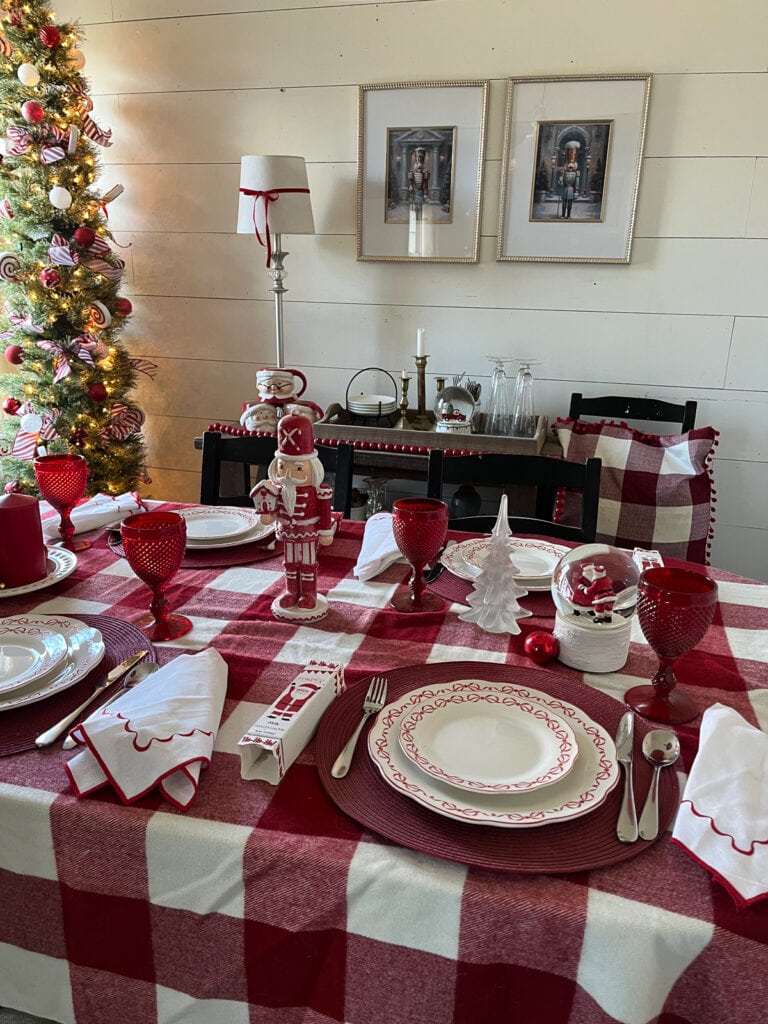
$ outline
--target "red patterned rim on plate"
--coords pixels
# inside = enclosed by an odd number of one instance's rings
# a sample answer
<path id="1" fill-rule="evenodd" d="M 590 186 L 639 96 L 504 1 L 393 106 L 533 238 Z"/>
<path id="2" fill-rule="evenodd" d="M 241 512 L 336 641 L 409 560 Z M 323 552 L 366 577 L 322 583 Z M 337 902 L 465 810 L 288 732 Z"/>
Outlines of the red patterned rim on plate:
<path id="1" fill-rule="evenodd" d="M 617 864 L 652 850 L 657 840 L 625 844 L 618 841 L 615 830 L 621 799 L 621 787 L 616 786 L 602 805 L 583 817 L 531 829 L 502 829 L 445 819 L 389 787 L 363 749 L 359 749 L 346 778 L 334 779 L 329 772 L 343 744 L 359 722 L 363 698 L 370 680 L 367 676 L 338 696 L 324 715 L 316 737 L 315 756 L 322 785 L 338 808 L 365 828 L 404 847 L 463 864 L 508 873 L 573 873 Z M 476 662 L 460 662 L 412 666 L 387 672 L 389 698 L 395 700 L 414 688 L 415 680 L 425 685 L 439 685 L 472 677 L 527 686 L 574 703 L 613 735 L 626 708 L 613 698 L 585 685 L 572 673 L 560 674 L 543 669 Z M 659 776 L 660 840 L 678 807 L 679 789 L 676 771 L 665 771 Z M 643 757 L 635 757 L 635 791 L 639 800 L 645 797 L 653 771 Z M 644 735 L 652 726 L 637 718 L 635 727 L 637 752 Z"/>
<path id="2" fill-rule="evenodd" d="M 525 691 L 513 692 L 476 688 L 471 684 L 459 690 L 449 688 L 446 692 L 436 691 L 432 697 L 419 701 L 399 724 L 399 742 L 401 750 L 421 771 L 452 786 L 471 791 L 490 793 L 511 793 L 531 791 L 548 786 L 563 778 L 573 768 L 578 750 L 573 732 L 569 726 L 549 708 L 529 699 Z M 420 737 L 430 719 L 440 717 L 442 712 L 468 704 L 474 707 L 489 705 L 495 709 L 506 709 L 513 712 L 512 718 L 522 715 L 526 726 L 533 725 L 535 732 L 545 737 L 544 760 L 526 769 L 527 774 L 508 775 L 507 781 L 491 782 L 488 776 L 484 779 L 458 776 L 445 765 L 437 763 L 440 758 L 430 754 Z"/>
<path id="3" fill-rule="evenodd" d="M 510 559 L 514 564 L 514 553 L 515 549 L 523 551 L 529 550 L 539 552 L 552 557 L 554 561 L 550 567 L 544 571 L 528 573 L 522 570 L 517 566 L 518 571 L 514 577 L 529 580 L 543 580 L 551 577 L 553 571 L 560 559 L 572 549 L 545 541 L 530 539 L 519 539 L 512 537 L 510 541 Z M 471 539 L 458 543 L 458 555 L 468 565 L 476 570 L 482 570 L 489 544 L 489 537 L 480 537 Z M 442 559 L 445 561 L 445 551 Z"/>

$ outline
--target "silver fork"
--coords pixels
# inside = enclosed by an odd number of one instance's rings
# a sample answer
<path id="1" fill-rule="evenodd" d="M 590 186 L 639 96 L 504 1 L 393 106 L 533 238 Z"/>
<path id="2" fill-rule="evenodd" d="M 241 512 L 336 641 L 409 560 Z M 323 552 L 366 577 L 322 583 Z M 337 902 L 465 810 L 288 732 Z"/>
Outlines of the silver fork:
<path id="1" fill-rule="evenodd" d="M 338 756 L 331 769 L 331 775 L 336 778 L 342 778 L 348 773 L 357 742 L 364 725 L 368 718 L 377 713 L 383 708 L 386 701 L 387 687 L 386 677 L 374 676 L 371 681 L 363 703 L 363 715 L 354 732 Z"/>

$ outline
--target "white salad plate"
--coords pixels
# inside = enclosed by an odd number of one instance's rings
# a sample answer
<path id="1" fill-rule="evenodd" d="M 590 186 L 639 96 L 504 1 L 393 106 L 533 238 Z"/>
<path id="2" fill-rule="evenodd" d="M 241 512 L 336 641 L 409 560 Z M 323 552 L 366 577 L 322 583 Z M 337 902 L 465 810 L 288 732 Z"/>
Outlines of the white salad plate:
<path id="1" fill-rule="evenodd" d="M 536 690 L 512 684 L 473 680 L 465 680 L 443 685 L 420 688 L 387 705 L 377 717 L 368 735 L 369 754 L 385 781 L 397 791 L 438 814 L 461 822 L 509 828 L 529 828 L 572 819 L 588 814 L 602 803 L 618 783 L 619 771 L 614 742 L 606 730 L 576 706 Z M 399 743 L 400 724 L 425 701 L 465 691 L 481 692 L 489 691 L 538 704 L 566 722 L 573 731 L 578 751 L 573 767 L 563 779 L 541 788 L 521 793 L 490 793 L 468 792 L 431 777 L 406 757 Z"/>
<path id="2" fill-rule="evenodd" d="M 0 695 L 7 693 L 50 676 L 63 665 L 68 653 L 67 642 L 63 635 L 54 631 L 29 624 L 27 615 L 0 619 Z"/>
<path id="3" fill-rule="evenodd" d="M 464 689 L 423 700 L 400 720 L 399 741 L 403 752 L 417 767 L 433 778 L 464 790 L 486 793 L 522 793 L 550 785 L 564 778 L 574 766 L 578 750 L 572 729 L 548 708 L 524 698 L 487 689 L 478 691 Z"/>
<path id="4" fill-rule="evenodd" d="M 31 704 L 44 699 L 77 683 L 102 661 L 105 653 L 105 646 L 100 631 L 78 620 L 67 616 L 41 615 L 24 616 L 28 625 L 56 632 L 63 636 L 67 645 L 67 656 L 60 669 L 51 675 L 21 687 L 0 699 L 0 712 Z"/>
<path id="5" fill-rule="evenodd" d="M 275 523 L 267 525 L 258 523 L 247 532 L 233 539 L 225 538 L 217 541 L 187 542 L 187 551 L 197 551 L 235 547 L 264 539 L 275 533 Z"/>
<path id="6" fill-rule="evenodd" d="M 514 578 L 538 579 L 551 578 L 553 572 L 560 559 L 571 550 L 566 547 L 535 539 L 512 539 L 509 541 L 510 557 L 517 571 Z M 467 540 L 457 545 L 462 559 L 471 570 L 481 571 L 487 557 L 490 541 L 489 537 L 480 537 Z"/>
<path id="7" fill-rule="evenodd" d="M 46 588 L 66 578 L 73 572 L 77 565 L 77 557 L 75 553 L 61 547 L 52 546 L 47 548 L 46 576 L 41 579 L 19 587 L 0 589 L 0 598 L 8 598 L 22 595 Z"/>
<path id="8" fill-rule="evenodd" d="M 197 507 L 179 510 L 178 514 L 185 518 L 188 542 L 206 542 L 233 539 L 251 530 L 258 522 L 258 515 L 254 509 L 223 506 L 219 507 Z"/>

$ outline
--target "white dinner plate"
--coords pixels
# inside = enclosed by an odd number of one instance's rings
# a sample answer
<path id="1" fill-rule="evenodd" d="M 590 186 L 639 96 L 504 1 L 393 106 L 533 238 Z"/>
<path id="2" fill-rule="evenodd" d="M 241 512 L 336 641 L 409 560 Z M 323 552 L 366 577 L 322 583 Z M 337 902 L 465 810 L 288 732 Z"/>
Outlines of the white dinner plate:
<path id="1" fill-rule="evenodd" d="M 235 547 L 264 539 L 276 532 L 274 523 L 268 525 L 258 523 L 248 531 L 234 538 L 213 539 L 206 541 L 187 541 L 187 551 L 197 551 Z"/>
<path id="2" fill-rule="evenodd" d="M 573 731 L 559 716 L 540 704 L 513 694 L 502 694 L 495 690 L 462 690 L 423 700 L 400 720 L 399 741 L 405 755 L 422 771 L 434 778 L 464 790 L 487 793 L 523 793 L 550 785 L 564 778 L 574 766 L 578 750 Z"/>
<path id="3" fill-rule="evenodd" d="M 585 815 L 601 804 L 618 782 L 619 772 L 614 743 L 607 731 L 574 705 L 528 687 L 477 680 L 465 680 L 439 686 L 422 687 L 387 705 L 377 717 L 368 735 L 369 754 L 386 782 L 397 791 L 440 815 L 467 823 L 510 828 L 536 827 Z M 468 691 L 481 692 L 485 689 L 537 703 L 568 723 L 573 731 L 579 752 L 572 770 L 561 780 L 543 788 L 523 793 L 492 794 L 466 792 L 432 778 L 414 765 L 404 754 L 399 742 L 400 722 L 423 702 L 441 695 Z"/>
<path id="4" fill-rule="evenodd" d="M 73 572 L 77 565 L 77 557 L 75 553 L 60 547 L 52 546 L 47 548 L 46 576 L 39 580 L 19 587 L 0 589 L 0 598 L 14 597 L 46 588 L 66 578 Z"/>
<path id="5" fill-rule="evenodd" d="M 64 664 L 68 653 L 67 641 L 62 634 L 36 625 L 30 625 L 28 617 L 24 615 L 0 619 L 0 696 L 50 676 Z"/>
<path id="6" fill-rule="evenodd" d="M 512 538 L 509 543 L 510 549 L 510 558 L 516 568 L 515 578 L 538 579 L 551 578 L 554 570 L 561 558 L 571 550 L 569 548 L 541 540 Z M 457 545 L 462 559 L 472 570 L 482 571 L 488 553 L 490 538 L 485 537 L 467 539 Z"/>
<path id="7" fill-rule="evenodd" d="M 255 509 L 221 506 L 219 507 L 198 507 L 179 510 L 178 514 L 186 520 L 187 542 L 206 542 L 232 539 L 250 531 L 260 521 Z"/>
<path id="8" fill-rule="evenodd" d="M 34 703 L 66 689 L 79 681 L 101 662 L 105 653 L 105 647 L 100 631 L 76 619 L 65 616 L 41 615 L 28 617 L 29 625 L 35 624 L 63 635 L 67 643 L 68 655 L 61 669 L 50 676 L 27 685 L 0 699 L 0 712 Z"/>

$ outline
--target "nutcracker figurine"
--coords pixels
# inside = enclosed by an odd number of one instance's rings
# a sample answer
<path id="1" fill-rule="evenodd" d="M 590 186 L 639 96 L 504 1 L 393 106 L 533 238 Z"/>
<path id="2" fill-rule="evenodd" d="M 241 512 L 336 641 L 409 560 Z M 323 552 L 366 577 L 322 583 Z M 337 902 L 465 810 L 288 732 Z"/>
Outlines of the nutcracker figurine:
<path id="1" fill-rule="evenodd" d="M 329 545 L 333 539 L 335 525 L 331 512 L 332 488 L 322 484 L 324 469 L 315 449 L 311 421 L 304 415 L 288 414 L 279 419 L 277 432 L 278 442 L 276 454 L 268 469 L 268 480 L 258 482 L 251 492 L 255 507 L 264 523 L 277 522 L 277 535 L 284 543 L 285 592 L 272 603 L 272 614 L 277 618 L 305 622 L 318 621 L 328 612 L 328 602 L 326 596 L 317 594 L 317 545 Z"/>

